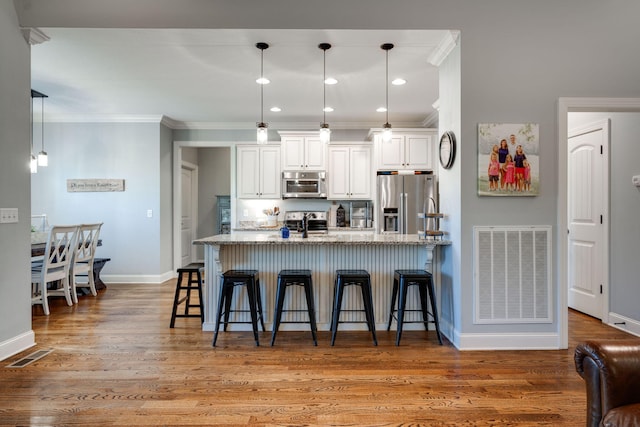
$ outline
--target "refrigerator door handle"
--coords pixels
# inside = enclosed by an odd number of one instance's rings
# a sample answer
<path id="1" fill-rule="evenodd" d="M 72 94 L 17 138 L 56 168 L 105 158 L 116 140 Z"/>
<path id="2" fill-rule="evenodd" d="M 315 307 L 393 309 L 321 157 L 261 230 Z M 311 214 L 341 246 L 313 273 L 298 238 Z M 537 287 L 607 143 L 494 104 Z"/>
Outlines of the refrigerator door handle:
<path id="1" fill-rule="evenodd" d="M 408 232 L 408 195 L 407 193 L 403 193 L 404 197 L 403 214 L 403 219 L 402 224 L 403 222 L 403 227 L 402 234 L 407 234 Z"/>
<path id="2" fill-rule="evenodd" d="M 404 216 L 405 206 L 404 193 L 401 192 L 399 195 L 400 195 L 400 199 L 398 217 L 398 225 L 397 230 L 399 234 L 403 234 L 404 232 L 405 225 L 404 224 Z"/>

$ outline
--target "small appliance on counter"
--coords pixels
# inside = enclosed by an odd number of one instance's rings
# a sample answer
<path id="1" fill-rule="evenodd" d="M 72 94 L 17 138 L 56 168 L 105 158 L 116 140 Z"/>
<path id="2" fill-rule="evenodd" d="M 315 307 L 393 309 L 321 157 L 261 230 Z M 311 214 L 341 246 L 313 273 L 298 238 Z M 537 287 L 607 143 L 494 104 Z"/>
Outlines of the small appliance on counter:
<path id="1" fill-rule="evenodd" d="M 350 211 L 350 228 L 372 228 L 372 207 L 370 201 L 359 201 L 357 202 L 351 202 Z"/>
<path id="2" fill-rule="evenodd" d="M 336 226 L 339 227 L 345 227 L 346 225 L 346 214 L 344 209 L 340 203 L 336 211 Z"/>
<path id="3" fill-rule="evenodd" d="M 307 216 L 307 231 L 311 234 L 324 234 L 328 233 L 328 228 L 327 211 L 286 211 L 284 218 L 284 223 L 291 233 L 296 232 L 302 232 L 303 220 L 305 213 Z"/>

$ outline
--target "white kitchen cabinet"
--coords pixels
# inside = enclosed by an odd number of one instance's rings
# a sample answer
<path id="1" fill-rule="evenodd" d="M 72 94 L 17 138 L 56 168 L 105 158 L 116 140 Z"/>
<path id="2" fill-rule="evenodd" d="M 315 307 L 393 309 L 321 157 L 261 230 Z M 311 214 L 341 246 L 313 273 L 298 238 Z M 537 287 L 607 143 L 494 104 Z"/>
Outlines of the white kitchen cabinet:
<path id="1" fill-rule="evenodd" d="M 383 142 L 381 134 L 374 134 L 374 143 L 376 147 L 376 166 L 377 170 L 431 170 L 435 168 L 434 160 L 436 140 L 436 130 L 431 131 L 418 134 L 405 134 L 394 131 L 391 142 Z"/>
<path id="2" fill-rule="evenodd" d="M 267 145 L 269 146 L 237 146 L 237 167 L 236 171 L 237 197 L 243 199 L 277 199 L 281 197 L 281 180 L 280 157 L 281 155 L 279 146 Z"/>
<path id="3" fill-rule="evenodd" d="M 371 175 L 372 160 L 371 157 L 371 147 L 362 145 L 331 145 L 328 149 L 329 168 L 327 173 L 328 187 L 328 199 L 338 200 L 357 199 L 370 200 L 372 195 L 371 184 L 372 180 Z"/>
<path id="4" fill-rule="evenodd" d="M 326 158 L 327 146 L 321 141 L 318 132 L 308 133 L 298 133 L 280 132 L 281 138 L 282 171 L 298 171 L 302 170 L 317 171 L 322 171 L 326 170 Z"/>

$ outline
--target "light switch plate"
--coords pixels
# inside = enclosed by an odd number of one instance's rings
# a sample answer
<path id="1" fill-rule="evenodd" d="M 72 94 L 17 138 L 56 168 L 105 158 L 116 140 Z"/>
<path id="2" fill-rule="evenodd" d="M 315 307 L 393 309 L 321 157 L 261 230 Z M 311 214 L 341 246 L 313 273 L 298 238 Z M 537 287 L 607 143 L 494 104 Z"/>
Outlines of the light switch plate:
<path id="1" fill-rule="evenodd" d="M 18 223 L 19 219 L 18 214 L 18 209 L 16 208 L 1 208 L 0 211 L 0 223 Z"/>

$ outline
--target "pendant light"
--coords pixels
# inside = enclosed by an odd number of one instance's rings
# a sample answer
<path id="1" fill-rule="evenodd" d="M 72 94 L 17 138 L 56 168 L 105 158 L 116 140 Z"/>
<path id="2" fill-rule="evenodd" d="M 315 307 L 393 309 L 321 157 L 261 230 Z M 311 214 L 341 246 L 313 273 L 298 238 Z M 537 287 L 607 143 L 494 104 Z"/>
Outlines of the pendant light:
<path id="1" fill-rule="evenodd" d="M 388 119 L 388 84 L 389 86 L 388 77 L 388 61 L 389 51 L 395 46 L 390 43 L 381 44 L 381 48 L 386 51 L 386 73 L 385 77 L 386 99 L 386 107 L 385 105 L 386 113 L 386 121 L 383 127 L 382 140 L 385 142 L 390 142 L 392 137 L 392 127 Z"/>
<path id="2" fill-rule="evenodd" d="M 326 51 L 331 48 L 331 44 L 326 43 L 322 43 L 317 46 L 323 50 L 323 121 L 320 125 L 320 139 L 322 143 L 328 144 L 330 141 L 330 137 L 331 131 L 327 122 L 326 124 Z"/>
<path id="3" fill-rule="evenodd" d="M 260 42 L 255 45 L 261 52 L 261 64 L 260 77 L 257 81 L 260 85 L 260 99 L 261 104 L 260 108 L 261 110 L 260 114 L 261 114 L 260 122 L 257 123 L 257 143 L 261 145 L 267 144 L 268 140 L 268 124 L 264 122 L 263 115 L 263 86 L 270 81 L 264 78 L 263 71 L 263 58 L 264 50 L 269 47 L 268 43 Z"/>
<path id="4" fill-rule="evenodd" d="M 32 89 L 31 106 L 31 117 L 30 140 L 30 171 L 32 174 L 37 173 L 37 159 L 35 155 L 33 153 L 33 102 L 34 92 Z"/>
<path id="5" fill-rule="evenodd" d="M 38 155 L 37 160 L 38 166 L 42 166 L 44 167 L 48 166 L 48 156 L 44 149 L 44 99 L 48 96 L 40 93 L 41 107 L 41 150 Z"/>

